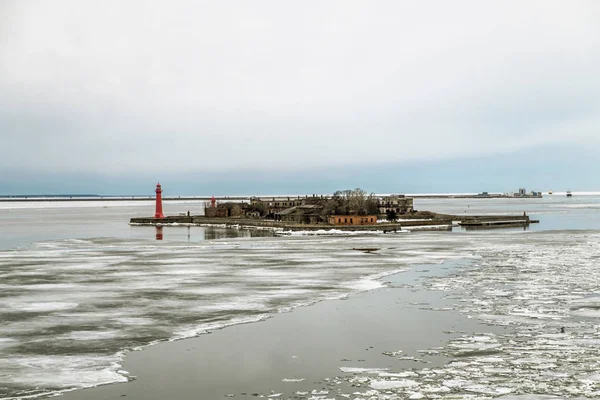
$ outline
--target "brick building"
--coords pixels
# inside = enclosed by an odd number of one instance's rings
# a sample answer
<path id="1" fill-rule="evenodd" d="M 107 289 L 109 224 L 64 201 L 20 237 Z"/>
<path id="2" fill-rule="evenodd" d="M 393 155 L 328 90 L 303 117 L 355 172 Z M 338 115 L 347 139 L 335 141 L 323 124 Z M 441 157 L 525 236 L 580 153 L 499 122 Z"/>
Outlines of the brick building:
<path id="1" fill-rule="evenodd" d="M 373 215 L 329 215 L 328 218 L 328 223 L 331 225 L 373 225 L 377 223 L 377 216 Z"/>

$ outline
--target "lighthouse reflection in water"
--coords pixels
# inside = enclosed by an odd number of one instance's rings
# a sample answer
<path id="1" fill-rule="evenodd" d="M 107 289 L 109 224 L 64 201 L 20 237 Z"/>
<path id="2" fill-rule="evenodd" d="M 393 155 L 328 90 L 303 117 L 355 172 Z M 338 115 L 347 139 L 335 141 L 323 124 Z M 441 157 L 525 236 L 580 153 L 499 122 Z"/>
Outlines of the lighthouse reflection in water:
<path id="1" fill-rule="evenodd" d="M 156 240 L 163 240 L 163 235 L 164 229 L 163 231 L 163 226 L 156 226 L 155 229 L 155 236 Z M 190 226 L 187 226 L 187 241 L 190 242 L 191 236 Z"/>

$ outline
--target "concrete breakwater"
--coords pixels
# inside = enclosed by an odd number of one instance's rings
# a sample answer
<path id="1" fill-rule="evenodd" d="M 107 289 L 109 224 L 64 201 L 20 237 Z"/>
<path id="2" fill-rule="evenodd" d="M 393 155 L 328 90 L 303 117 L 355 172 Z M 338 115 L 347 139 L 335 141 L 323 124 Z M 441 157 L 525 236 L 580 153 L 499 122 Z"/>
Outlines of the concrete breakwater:
<path id="1" fill-rule="evenodd" d="M 430 194 L 406 195 L 409 197 L 415 199 L 538 199 L 543 197 L 541 193 L 535 195 L 529 194 L 522 195 L 502 194 L 493 194 L 448 194 L 446 195 L 442 194 L 438 195 L 434 194 L 428 195 Z"/>

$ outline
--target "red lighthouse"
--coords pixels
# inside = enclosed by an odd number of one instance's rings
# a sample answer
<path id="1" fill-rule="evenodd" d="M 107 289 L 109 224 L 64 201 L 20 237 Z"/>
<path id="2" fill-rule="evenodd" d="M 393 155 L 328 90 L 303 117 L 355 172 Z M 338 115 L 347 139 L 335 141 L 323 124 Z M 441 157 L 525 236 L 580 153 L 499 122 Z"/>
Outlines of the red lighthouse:
<path id="1" fill-rule="evenodd" d="M 162 209 L 162 191 L 160 183 L 157 183 L 156 190 L 155 189 L 156 195 L 156 211 L 154 217 L 155 218 L 160 218 L 160 219 L 164 218 L 163 212 Z"/>

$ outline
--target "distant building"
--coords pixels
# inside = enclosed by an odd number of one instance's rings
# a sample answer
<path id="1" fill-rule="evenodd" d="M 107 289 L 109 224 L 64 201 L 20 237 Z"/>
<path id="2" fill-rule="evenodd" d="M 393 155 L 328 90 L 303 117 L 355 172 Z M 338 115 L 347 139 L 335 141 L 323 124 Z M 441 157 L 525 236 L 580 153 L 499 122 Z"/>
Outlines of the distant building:
<path id="1" fill-rule="evenodd" d="M 307 204 L 305 205 L 299 205 L 274 213 L 274 219 L 277 221 L 281 221 L 300 224 L 318 224 L 326 222 L 322 215 L 323 206 Z"/>
<path id="2" fill-rule="evenodd" d="M 533 198 L 541 198 L 542 196 L 542 192 L 532 191 L 528 193 L 527 193 L 525 188 L 519 188 L 519 189 L 518 193 L 513 193 L 512 196 L 514 197 Z"/>
<path id="3" fill-rule="evenodd" d="M 216 204 L 214 202 L 209 206 L 205 207 L 205 217 L 219 217 L 223 218 L 232 217 L 240 217 L 245 215 L 246 210 L 248 207 L 248 203 L 238 202 L 228 202 Z"/>
<path id="4" fill-rule="evenodd" d="M 264 205 L 267 211 L 267 214 L 275 215 L 287 209 L 294 207 L 306 205 L 323 205 L 327 200 L 327 198 L 323 196 L 307 196 L 303 197 L 299 196 L 295 197 L 273 197 L 269 198 L 253 197 L 250 200 L 250 204 L 254 206 L 260 204 Z"/>
<path id="5" fill-rule="evenodd" d="M 380 215 L 385 215 L 389 211 L 393 211 L 399 214 L 404 214 L 408 213 L 413 212 L 413 198 L 408 198 L 403 195 L 391 195 L 379 198 L 378 199 L 378 207 Z"/>
<path id="6" fill-rule="evenodd" d="M 366 216 L 358 215 L 332 215 L 328 217 L 328 223 L 331 225 L 373 225 L 377 223 L 377 216 L 373 215 L 364 215 Z"/>

